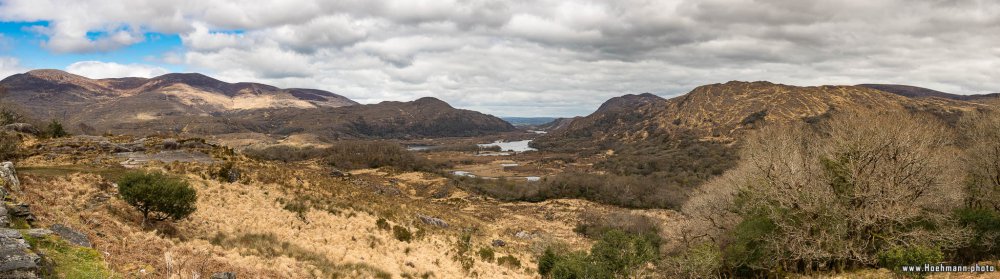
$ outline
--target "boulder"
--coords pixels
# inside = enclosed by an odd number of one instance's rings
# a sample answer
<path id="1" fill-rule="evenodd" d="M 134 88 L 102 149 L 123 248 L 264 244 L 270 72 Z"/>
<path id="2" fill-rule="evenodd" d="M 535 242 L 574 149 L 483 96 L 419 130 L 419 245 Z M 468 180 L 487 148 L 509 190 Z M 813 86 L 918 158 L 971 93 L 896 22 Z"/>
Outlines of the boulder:
<path id="1" fill-rule="evenodd" d="M 16 132 L 31 134 L 38 134 L 39 131 L 31 124 L 23 123 L 11 123 L 13 124 L 4 125 L 2 128 L 3 131 Z"/>
<path id="2" fill-rule="evenodd" d="M 506 246 L 506 242 L 505 241 L 498 239 L 496 239 L 492 241 L 491 245 L 494 247 L 504 247 Z"/>
<path id="3" fill-rule="evenodd" d="M 423 215 L 417 215 L 418 219 L 420 219 L 423 223 L 443 228 L 445 228 L 449 227 L 448 223 L 441 219 L 429 216 Z"/>
<path id="4" fill-rule="evenodd" d="M 212 279 L 236 279 L 235 273 L 231 272 L 218 272 L 220 273 L 215 273 L 209 278 Z"/>
<path id="5" fill-rule="evenodd" d="M 92 248 L 92 245 L 89 239 L 86 235 L 67 226 L 60 224 L 55 224 L 50 227 L 51 231 L 59 235 L 60 237 L 73 244 L 89 248 Z"/>
<path id="6" fill-rule="evenodd" d="M 38 255 L 31 251 L 29 244 L 23 238 L 19 231 L 12 229 L 0 229 L 0 279 L 13 278 L 21 278 L 25 279 L 34 278 L 40 278 L 39 272 L 41 259 Z"/>
<path id="7" fill-rule="evenodd" d="M 20 184 L 13 162 L 4 162 L 0 164 L 0 186 L 3 186 L 0 189 L 0 193 L 6 198 L 7 191 L 21 191 Z"/>

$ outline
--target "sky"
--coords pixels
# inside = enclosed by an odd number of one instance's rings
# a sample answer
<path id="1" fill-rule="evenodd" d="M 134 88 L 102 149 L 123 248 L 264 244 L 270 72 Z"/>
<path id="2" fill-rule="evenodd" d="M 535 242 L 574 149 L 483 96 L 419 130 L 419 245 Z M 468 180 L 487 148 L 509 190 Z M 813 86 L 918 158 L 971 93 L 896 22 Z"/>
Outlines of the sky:
<path id="1" fill-rule="evenodd" d="M 1000 2 L 989 0 L 590 0 L 248 0 L 0 0 L 0 77 L 39 68 L 60 69 L 92 78 L 133 76 L 150 77 L 171 72 L 200 72 L 228 82 L 253 81 L 284 87 L 314 88 L 331 91 L 363 103 L 412 100 L 425 96 L 437 97 L 458 107 L 501 116 L 571 116 L 588 114 L 609 98 L 626 94 L 650 92 L 667 98 L 687 93 L 697 86 L 734 80 L 751 81 L 762 80 L 795 85 L 843 85 L 865 83 L 892 83 L 914 85 L 960 94 L 1000 92 Z"/>

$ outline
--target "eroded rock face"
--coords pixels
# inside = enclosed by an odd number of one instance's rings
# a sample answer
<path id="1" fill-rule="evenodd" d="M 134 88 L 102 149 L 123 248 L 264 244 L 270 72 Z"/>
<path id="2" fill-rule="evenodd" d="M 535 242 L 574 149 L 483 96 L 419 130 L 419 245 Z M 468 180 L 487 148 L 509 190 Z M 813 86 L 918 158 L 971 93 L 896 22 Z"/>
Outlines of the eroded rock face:
<path id="1" fill-rule="evenodd" d="M 41 259 L 38 255 L 31 251 L 29 245 L 23 238 L 20 232 L 14 229 L 4 228 L 0 230 L 0 279 L 11 279 L 15 278 L 22 279 L 28 279 L 39 278 L 39 266 Z"/>
<path id="2" fill-rule="evenodd" d="M 0 164 L 0 186 L 2 186 L 2 189 L 0 189 L 0 193 L 4 197 L 6 197 L 8 191 L 20 191 L 20 182 L 17 175 L 13 162 L 4 162 Z"/>

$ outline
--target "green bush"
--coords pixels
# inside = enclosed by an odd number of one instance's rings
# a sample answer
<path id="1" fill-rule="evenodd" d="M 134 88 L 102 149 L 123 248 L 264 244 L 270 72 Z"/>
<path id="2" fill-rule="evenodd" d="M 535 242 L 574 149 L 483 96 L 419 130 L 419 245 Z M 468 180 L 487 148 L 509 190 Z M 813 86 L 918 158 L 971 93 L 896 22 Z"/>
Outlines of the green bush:
<path id="1" fill-rule="evenodd" d="M 693 278 L 710 278 L 719 277 L 719 273 L 723 266 L 723 255 L 721 250 L 713 242 L 704 242 L 690 247 L 681 254 L 670 258 L 666 261 L 665 270 L 676 277 Z"/>
<path id="2" fill-rule="evenodd" d="M 591 260 L 587 254 L 583 252 L 573 252 L 561 257 L 553 266 L 550 272 L 550 278 L 557 279 L 599 278 L 612 278 L 612 276 L 607 272 L 591 262 Z"/>
<path id="3" fill-rule="evenodd" d="M 404 242 L 410 242 L 413 238 L 412 234 L 407 228 L 403 227 L 397 225 L 392 227 L 393 234 L 395 238 L 399 241 Z"/>
<path id="4" fill-rule="evenodd" d="M 27 235 L 23 237 L 32 247 L 42 252 L 45 261 L 53 263 L 52 269 L 43 269 L 42 274 L 44 278 L 112 278 L 112 274 L 100 252 L 92 248 L 88 248 L 74 245 L 54 235 L 38 238 Z"/>
<path id="5" fill-rule="evenodd" d="M 494 251 L 492 248 L 486 247 L 482 247 L 478 252 L 480 259 L 486 262 L 493 262 L 495 255 Z"/>
<path id="6" fill-rule="evenodd" d="M 926 264 L 933 265 L 940 262 L 944 259 L 943 253 L 937 248 L 921 246 L 913 246 L 911 247 L 896 247 L 878 254 L 878 260 L 880 266 L 891 270 L 898 273 L 902 272 L 901 266 L 922 266 Z"/>
<path id="7" fill-rule="evenodd" d="M 188 185 L 187 181 L 157 173 L 132 172 L 124 175 L 118 182 L 118 190 L 121 198 L 141 212 L 143 216 L 142 223 L 144 227 L 148 220 L 161 221 L 169 219 L 177 220 L 187 217 L 196 210 L 195 205 L 197 198 L 196 190 Z"/>
<path id="8" fill-rule="evenodd" d="M 45 135 L 51 138 L 58 138 L 65 137 L 69 135 L 65 130 L 61 123 L 54 119 L 46 126 Z"/>
<path id="9" fill-rule="evenodd" d="M 538 271 L 540 275 L 545 276 L 550 274 L 555 265 L 560 259 L 558 255 L 554 252 L 552 248 L 548 247 L 550 248 L 546 248 L 541 257 L 539 257 L 538 264 Z"/>
<path id="10" fill-rule="evenodd" d="M 511 255 L 507 255 L 502 257 L 497 258 L 497 264 L 503 266 L 511 267 L 516 268 L 520 268 L 521 266 L 521 262 L 515 257 Z"/>
<path id="11" fill-rule="evenodd" d="M 385 218 L 379 218 L 376 222 L 377 229 L 378 228 L 382 230 L 387 231 L 391 230 L 391 226 L 390 225 Z"/>
<path id="12" fill-rule="evenodd" d="M 629 271 L 637 268 L 641 265 L 651 261 L 656 260 L 659 256 L 659 246 L 657 241 L 645 235 L 639 234 L 630 234 L 620 230 L 614 229 L 605 233 L 599 241 L 595 243 L 591 250 L 591 256 L 596 265 L 609 272 L 615 274 L 625 274 Z"/>
<path id="13" fill-rule="evenodd" d="M 970 229 L 972 233 L 972 237 L 969 243 L 964 247 L 958 249 L 957 259 L 966 262 L 972 262 L 989 259 L 996 259 L 1000 254 L 1000 213 L 989 209 L 964 208 L 956 211 L 955 216 L 960 225 Z"/>
<path id="14" fill-rule="evenodd" d="M 540 256 L 538 270 L 539 274 L 553 278 L 628 278 L 636 276 L 635 272 L 641 270 L 642 266 L 659 258 L 658 242 L 651 240 L 647 235 L 628 233 L 617 229 L 613 229 L 606 232 L 594 245 L 589 254 L 585 252 L 572 252 L 560 254 L 549 248 Z"/>

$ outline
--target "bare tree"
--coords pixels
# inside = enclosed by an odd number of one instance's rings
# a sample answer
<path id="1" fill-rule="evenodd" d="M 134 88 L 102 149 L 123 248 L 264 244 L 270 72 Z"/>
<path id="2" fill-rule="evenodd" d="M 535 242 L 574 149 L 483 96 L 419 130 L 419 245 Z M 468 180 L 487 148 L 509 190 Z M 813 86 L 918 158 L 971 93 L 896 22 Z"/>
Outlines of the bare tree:
<path id="1" fill-rule="evenodd" d="M 968 236 L 963 229 L 950 225 L 949 216 L 964 198 L 956 149 L 950 130 L 935 119 L 911 114 L 838 114 L 818 127 L 802 123 L 765 127 L 744 142 L 740 165 L 723 176 L 702 186 L 684 206 L 684 224 L 674 238 L 694 243 L 693 237 L 705 236 L 726 251 L 724 262 L 729 268 L 744 267 L 759 270 L 809 271 L 820 270 L 840 270 L 847 266 L 876 264 L 878 253 L 894 247 L 924 245 L 939 247 L 956 247 Z"/>

